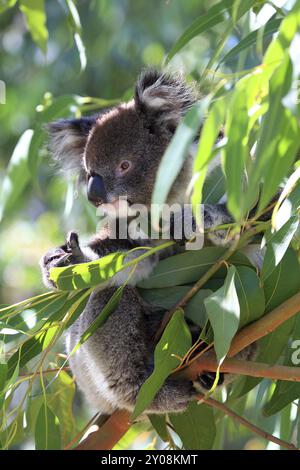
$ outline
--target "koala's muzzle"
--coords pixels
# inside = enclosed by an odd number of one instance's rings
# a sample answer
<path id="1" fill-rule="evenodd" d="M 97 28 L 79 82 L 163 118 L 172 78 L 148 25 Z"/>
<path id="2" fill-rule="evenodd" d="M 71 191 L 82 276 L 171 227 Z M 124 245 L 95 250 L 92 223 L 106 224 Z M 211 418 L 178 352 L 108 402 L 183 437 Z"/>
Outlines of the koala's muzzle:
<path id="1" fill-rule="evenodd" d="M 96 174 L 92 174 L 89 178 L 87 186 L 87 192 L 88 200 L 93 204 L 96 206 L 107 202 L 107 196 L 104 181 L 101 175 Z"/>

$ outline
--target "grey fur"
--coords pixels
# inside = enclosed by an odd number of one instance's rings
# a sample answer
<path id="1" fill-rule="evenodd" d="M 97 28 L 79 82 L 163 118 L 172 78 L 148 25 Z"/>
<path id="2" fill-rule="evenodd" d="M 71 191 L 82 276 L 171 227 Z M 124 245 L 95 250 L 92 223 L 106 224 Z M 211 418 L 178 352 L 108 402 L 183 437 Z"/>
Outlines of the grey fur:
<path id="1" fill-rule="evenodd" d="M 64 169 L 76 169 L 87 175 L 95 173 L 102 176 L 105 183 L 108 201 L 112 201 L 117 197 L 126 196 L 130 202 L 150 206 L 155 177 L 161 158 L 181 118 L 196 101 L 197 96 L 193 87 L 185 84 L 182 78 L 151 70 L 143 73 L 137 82 L 134 100 L 116 107 L 99 116 L 83 121 L 60 121 L 51 125 L 50 130 L 52 142 L 51 146 L 56 159 L 61 159 Z M 137 275 L 125 289 L 120 304 L 108 320 L 70 359 L 70 364 L 78 384 L 91 405 L 105 413 L 109 413 L 118 408 L 133 408 L 138 391 L 153 369 L 154 336 L 164 312 L 155 310 L 141 299 L 134 285 L 139 279 L 148 276 L 158 260 L 158 256 L 154 256 L 139 265 Z M 116 251 L 126 251 L 137 246 L 152 245 L 151 240 L 111 240 L 108 233 L 99 233 L 89 244 L 87 250 L 80 248 L 77 236 L 71 233 L 66 244 L 47 253 L 40 262 L 46 286 L 55 287 L 49 280 L 50 267 L 67 265 L 102 257 Z M 161 413 L 184 410 L 196 393 L 192 383 L 168 379 L 157 395 L 148 412 Z M 123 283 L 124 278 L 115 277 L 109 287 L 93 292 L 84 311 L 68 332 L 67 347 L 69 352 L 80 337 L 110 298 L 117 286 Z M 182 195 L 191 177 L 192 158 L 188 157 L 169 196 L 170 202 L 182 202 Z M 229 221 L 225 205 L 207 206 L 205 228 Z M 116 173 L 117 166 L 123 159 L 132 161 L 132 170 L 125 176 L 119 177 Z M 200 383 L 205 390 L 213 378 L 203 375 Z M 213 243 L 223 242 L 223 234 L 213 238 Z M 171 255 L 170 251 L 161 256 Z"/>

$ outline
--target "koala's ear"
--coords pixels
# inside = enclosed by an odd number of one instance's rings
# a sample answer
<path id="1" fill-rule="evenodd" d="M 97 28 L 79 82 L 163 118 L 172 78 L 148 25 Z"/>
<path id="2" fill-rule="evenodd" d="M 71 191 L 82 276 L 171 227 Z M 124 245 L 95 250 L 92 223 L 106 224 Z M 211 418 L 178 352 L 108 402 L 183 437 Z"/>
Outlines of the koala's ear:
<path id="1" fill-rule="evenodd" d="M 78 119 L 60 120 L 50 123 L 46 127 L 49 137 L 49 150 L 62 169 L 68 172 L 81 173 L 83 169 L 83 155 L 86 143 L 89 133 L 96 121 L 97 116 L 93 116 L 91 117 L 83 117 Z"/>
<path id="2" fill-rule="evenodd" d="M 185 82 L 181 74 L 173 75 L 155 70 L 150 69 L 142 73 L 138 79 L 135 91 L 135 107 L 142 118 L 146 121 L 146 125 L 154 131 L 165 130 L 174 131 L 181 119 L 192 105 L 197 101 L 197 94 L 194 88 Z"/>

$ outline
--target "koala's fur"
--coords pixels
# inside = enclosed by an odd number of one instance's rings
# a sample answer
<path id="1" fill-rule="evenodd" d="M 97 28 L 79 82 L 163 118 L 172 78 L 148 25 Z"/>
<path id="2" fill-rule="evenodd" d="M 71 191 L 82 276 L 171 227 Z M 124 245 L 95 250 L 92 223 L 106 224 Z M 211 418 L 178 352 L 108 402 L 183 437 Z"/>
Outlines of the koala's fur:
<path id="1" fill-rule="evenodd" d="M 101 175 L 105 183 L 108 202 L 113 202 L 116 198 L 125 196 L 130 204 L 139 203 L 149 207 L 158 166 L 180 120 L 197 100 L 197 94 L 193 86 L 187 85 L 182 78 L 153 70 L 148 70 L 139 77 L 136 86 L 134 99 L 98 115 L 86 118 L 59 121 L 50 125 L 50 145 L 52 153 L 66 171 L 78 172 L 83 180 L 94 174 Z M 147 304 L 141 299 L 135 286 L 138 281 L 148 276 L 159 259 L 158 254 L 140 263 L 134 276 L 126 287 L 118 307 L 103 326 L 96 331 L 78 350 L 70 359 L 70 364 L 79 386 L 84 393 L 89 403 L 102 412 L 109 413 L 118 408 L 133 409 L 138 391 L 153 369 L 154 336 L 165 312 Z M 116 251 L 126 251 L 138 246 L 152 245 L 151 240 L 111 240 L 108 232 L 98 234 L 86 248 L 81 248 L 76 234 L 72 233 L 66 244 L 47 253 L 41 261 L 44 280 L 47 286 L 55 287 L 49 280 L 49 269 L 54 266 L 63 266 L 99 258 Z M 161 413 L 184 410 L 197 391 L 191 382 L 169 378 L 156 396 L 148 412 Z M 90 324 L 99 314 L 118 286 L 124 282 L 124 276 L 115 276 L 110 286 L 104 289 L 99 288 L 93 292 L 83 313 L 70 329 L 67 342 L 68 352 L 72 349 Z M 184 201 L 184 195 L 192 174 L 193 158 L 191 154 L 186 160 L 168 198 L 169 203 Z M 207 206 L 205 212 L 205 226 L 210 227 L 231 220 L 223 203 L 218 206 Z M 199 383 L 202 389 L 209 389 L 214 381 L 214 374 L 207 373 L 199 376 Z M 130 160 L 132 168 L 126 175 L 118 176 L 116 169 L 122 160 Z M 221 373 L 220 383 L 224 379 Z M 216 234 L 214 242 L 218 243 Z"/>

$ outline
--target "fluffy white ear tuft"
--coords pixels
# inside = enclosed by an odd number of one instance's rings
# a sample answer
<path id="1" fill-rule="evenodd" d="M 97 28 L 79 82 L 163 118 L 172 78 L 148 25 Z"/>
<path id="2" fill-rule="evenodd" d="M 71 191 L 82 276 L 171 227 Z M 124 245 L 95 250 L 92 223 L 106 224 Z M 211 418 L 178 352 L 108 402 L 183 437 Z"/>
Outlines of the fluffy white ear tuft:
<path id="1" fill-rule="evenodd" d="M 61 120 L 48 124 L 47 129 L 49 136 L 49 149 L 52 154 L 54 159 L 58 162 L 62 169 L 68 172 L 80 173 L 83 168 L 83 155 L 88 135 L 91 129 L 96 121 L 96 117 L 84 117 L 79 119 Z"/>
<path id="2" fill-rule="evenodd" d="M 197 100 L 197 95 L 192 85 L 188 85 L 184 80 L 181 74 L 173 75 L 155 70 L 150 69 L 142 73 L 137 82 L 135 93 L 135 105 L 137 110 L 144 119 L 153 127 L 153 124 L 158 130 L 163 123 L 168 127 L 173 128 L 177 126 L 182 117 Z"/>

